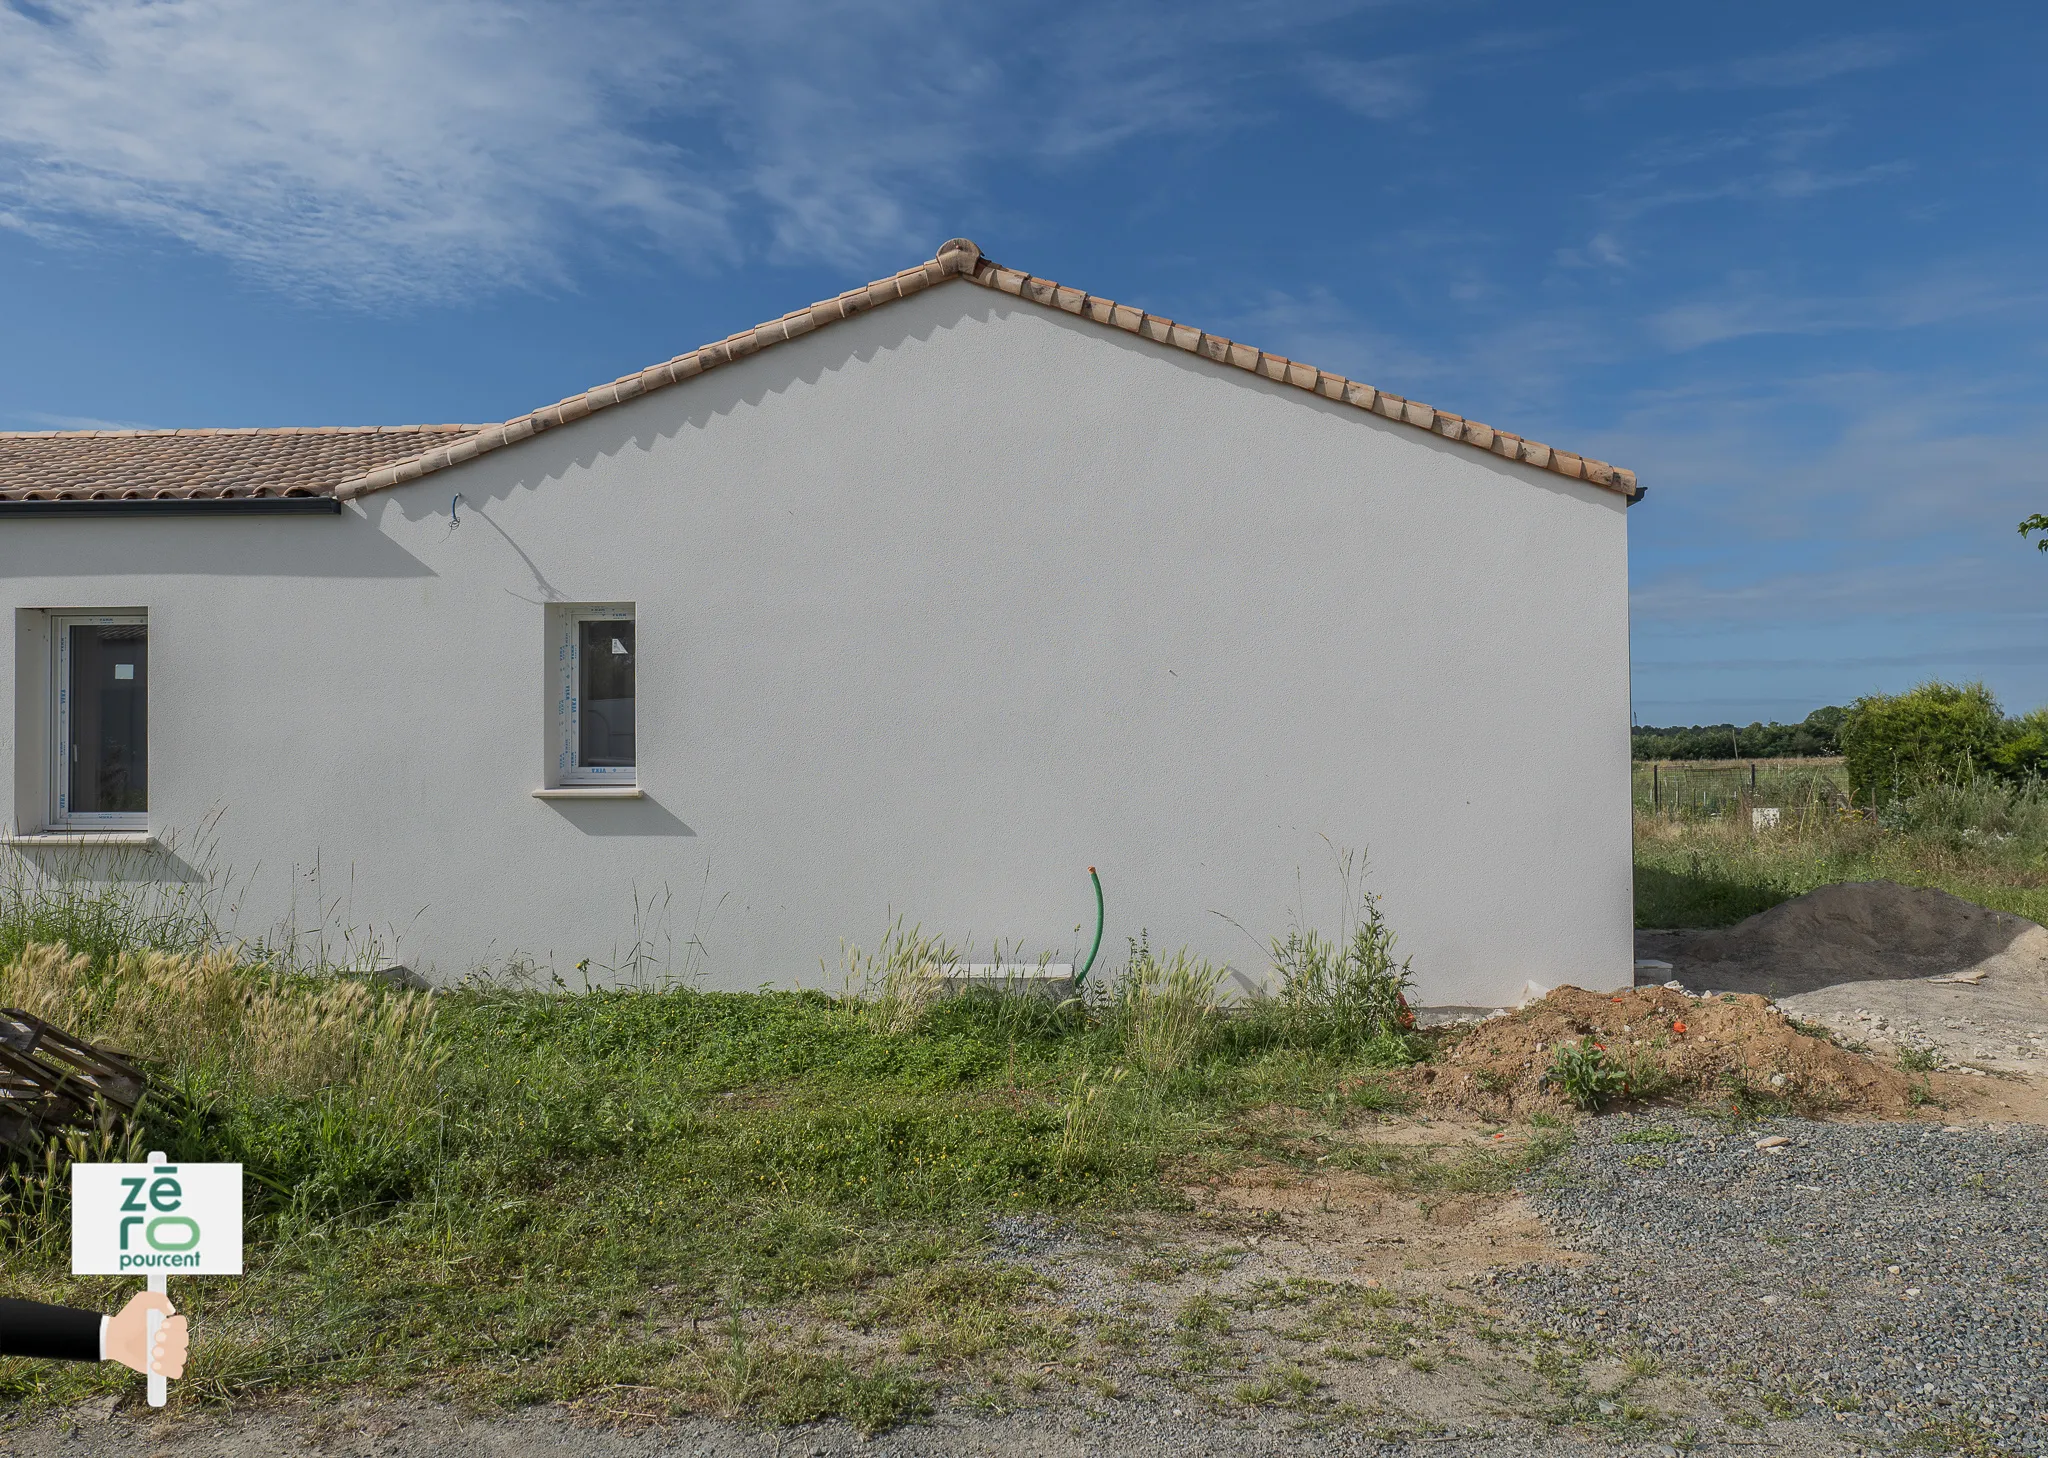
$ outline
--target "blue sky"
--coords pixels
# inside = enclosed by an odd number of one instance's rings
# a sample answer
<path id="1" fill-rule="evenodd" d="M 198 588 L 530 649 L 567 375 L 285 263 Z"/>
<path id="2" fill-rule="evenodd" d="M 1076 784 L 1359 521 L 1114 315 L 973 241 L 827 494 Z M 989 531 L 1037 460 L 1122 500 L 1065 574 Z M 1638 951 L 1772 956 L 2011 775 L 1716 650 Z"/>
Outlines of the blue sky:
<path id="1" fill-rule="evenodd" d="M 1651 494 L 1631 515 L 1636 717 L 1645 724 L 1781 717 L 1934 676 L 1983 677 L 2013 709 L 2048 702 L 2048 563 L 2013 534 L 2019 517 L 2048 505 L 2041 404 L 2048 368 L 2043 237 L 2048 11 L 2035 6 L 1258 3 L 993 7 L 935 3 L 528 4 L 518 0 L 0 0 L 0 429 L 498 420 L 916 261 L 959 233 L 998 259 L 1637 470 Z"/>

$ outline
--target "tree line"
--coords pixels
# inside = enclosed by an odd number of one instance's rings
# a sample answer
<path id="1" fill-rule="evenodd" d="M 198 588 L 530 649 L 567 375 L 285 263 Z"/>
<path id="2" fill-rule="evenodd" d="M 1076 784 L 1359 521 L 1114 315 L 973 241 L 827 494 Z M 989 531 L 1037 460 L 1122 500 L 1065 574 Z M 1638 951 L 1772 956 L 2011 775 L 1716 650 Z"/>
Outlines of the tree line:
<path id="1" fill-rule="evenodd" d="M 2031 785 L 2048 774 L 2048 707 L 2010 717 L 1983 683 L 1955 684 L 1933 680 L 1899 695 L 1865 695 L 1846 707 L 1830 706 L 1815 710 L 1799 723 L 1633 728 L 1633 755 L 1640 760 L 1666 760 L 1842 756 L 1856 804 L 1890 803 L 1934 785 L 1994 782 L 2016 787 Z"/>
<path id="2" fill-rule="evenodd" d="M 1745 727 L 1729 724 L 1661 727 L 1638 726 L 1632 729 L 1633 757 L 1638 760 L 1711 760 L 1832 756 L 1840 754 L 1839 733 L 1851 711 L 1836 705 L 1817 709 L 1795 724 L 1753 722 Z"/>

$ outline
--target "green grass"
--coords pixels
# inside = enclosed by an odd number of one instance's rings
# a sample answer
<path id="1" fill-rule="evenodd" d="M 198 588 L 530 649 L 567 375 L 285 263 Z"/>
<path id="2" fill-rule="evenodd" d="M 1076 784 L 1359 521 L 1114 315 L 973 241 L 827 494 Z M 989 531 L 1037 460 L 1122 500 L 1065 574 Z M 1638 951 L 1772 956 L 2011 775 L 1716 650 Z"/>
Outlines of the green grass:
<path id="1" fill-rule="evenodd" d="M 1144 1070 L 1131 1057 L 1131 1028 L 1116 1004 L 1090 1012 L 992 996 L 935 1001 L 901 1032 L 860 1006 L 814 993 L 601 992 L 578 994 L 472 989 L 438 996 L 434 1033 L 444 1057 L 430 1102 L 397 1124 L 365 1120 L 348 1089 L 260 1092 L 231 1060 L 164 1066 L 183 1103 L 151 1109 L 140 1142 L 180 1161 L 241 1160 L 252 1174 L 247 1276 L 173 1283 L 195 1326 L 194 1360 L 175 1402 L 230 1401 L 251 1393 L 353 1386 L 521 1402 L 582 1399 L 631 1411 L 690 1409 L 792 1422 L 835 1414 L 872 1429 L 917 1413 L 952 1375 L 1014 1360 L 1051 1360 L 1072 1338 L 1035 1309 L 1029 1283 L 979 1259 L 994 1214 L 1103 1211 L 1177 1203 L 1177 1184 L 1161 1176 L 1195 1152 L 1258 1144 L 1247 1117 L 1283 1104 L 1320 1118 L 1397 1102 L 1375 1069 L 1417 1055 L 1412 1040 L 1347 1057 L 1289 1045 L 1285 1020 L 1208 1017 L 1176 1063 Z M 110 1309 L 121 1283 L 68 1277 L 62 1198 L 35 1214 L 19 1188 L 0 1205 L 15 1221 L 6 1259 L 11 1294 Z M 126 1388 L 113 1371 L 0 1359 L 0 1402 L 28 1409 Z M 281 998 L 316 995 L 320 983 L 246 973 Z M 101 971 L 98 990 L 129 985 Z"/>
<path id="2" fill-rule="evenodd" d="M 1731 813 L 1750 805 L 1779 807 L 1787 819 L 1846 798 L 1848 780 L 1841 758 L 1797 758 L 1753 761 L 1746 760 L 1633 762 L 1632 793 L 1637 813 L 1697 816 Z"/>
<path id="3" fill-rule="evenodd" d="M 1526 1141 L 1503 1148 L 1482 1147 L 1446 1153 L 1411 1146 L 1370 1143 L 1340 1147 L 1325 1160 L 1327 1167 L 1375 1175 L 1394 1193 L 1432 1195 L 1488 1194 L 1506 1192 L 1521 1175 L 1547 1164 L 1570 1145 L 1569 1134 L 1545 1129 Z"/>
<path id="4" fill-rule="evenodd" d="M 1635 835 L 1635 903 L 1638 928 L 1726 926 L 1824 885 L 1878 879 L 1943 890 L 1985 907 L 2048 922 L 2048 803 L 2039 792 L 2015 792 L 1988 786 L 1934 788 L 1873 818 L 1808 806 L 1796 813 L 1789 807 L 1779 829 L 1753 832 L 1744 817 L 1732 811 L 1719 817 L 1638 814 Z"/>

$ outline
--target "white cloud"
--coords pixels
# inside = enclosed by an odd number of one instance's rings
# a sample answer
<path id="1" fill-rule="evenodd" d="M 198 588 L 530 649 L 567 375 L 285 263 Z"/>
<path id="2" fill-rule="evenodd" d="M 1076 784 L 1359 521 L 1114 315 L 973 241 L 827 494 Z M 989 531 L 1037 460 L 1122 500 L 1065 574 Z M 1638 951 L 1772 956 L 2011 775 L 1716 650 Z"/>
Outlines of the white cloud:
<path id="1" fill-rule="evenodd" d="M 1922 624 L 1947 616 L 2048 617 L 2027 590 L 2041 581 L 2041 565 L 2016 550 L 2008 561 L 1965 552 L 1928 561 L 1885 560 L 1830 568 L 1810 565 L 1757 576 L 1745 575 L 1740 558 L 1719 563 L 1713 571 L 1671 572 L 1631 592 L 1631 620 L 1644 627 L 1705 626 L 1721 629 L 1732 623 L 1805 625 L 1909 619 Z"/>
<path id="2" fill-rule="evenodd" d="M 1559 248 L 1553 255 L 1554 261 L 1561 267 L 1569 268 L 1600 267 L 1616 269 L 1627 267 L 1631 259 L 1614 231 L 1603 229 L 1590 236 L 1582 246 L 1574 248 Z"/>
<path id="3" fill-rule="evenodd" d="M 1309 57 L 1303 64 L 1304 74 L 1312 88 L 1327 99 L 1359 115 L 1378 120 L 1392 120 L 1419 110 L 1427 96 L 1410 58 L 1394 57 L 1364 61 L 1332 56 Z"/>
<path id="4" fill-rule="evenodd" d="M 1749 87 L 1795 87 L 1809 85 L 1853 72 L 1886 67 L 1906 57 L 1910 50 L 1905 38 L 1894 33 L 1821 39 L 1788 49 L 1739 59 L 1721 67 L 1680 74 L 1698 77 L 1697 84 Z"/>
<path id="5" fill-rule="evenodd" d="M 82 0 L 51 12 L 0 7 L 0 190 L 20 226 L 50 233 L 109 223 L 167 235 L 277 280 L 311 279 L 358 298 L 436 297 L 479 284 L 553 276 L 564 239 L 589 228 L 624 229 L 693 255 L 730 249 L 725 200 L 687 172 L 679 150 L 641 137 L 632 128 L 669 85 L 684 85 L 707 64 L 683 45 L 654 33 L 622 50 L 631 13 L 617 8 L 532 13 L 486 0 L 427 5 L 391 0 L 318 5 L 287 0 Z"/>
<path id="6" fill-rule="evenodd" d="M 1699 66 L 1650 71 L 1624 82 L 1603 87 L 1587 99 L 1595 101 L 1633 93 L 1716 90 L 1800 88 L 1818 84 L 1845 75 L 1887 67 L 1904 59 L 1912 52 L 1908 38 L 1893 32 L 1855 36 L 1827 37 L 1784 49 Z"/>
<path id="7" fill-rule="evenodd" d="M 1671 306 L 1650 316 L 1646 323 L 1652 337 L 1668 350 L 1681 351 L 1748 336 L 1773 334 L 1814 335 L 1856 330 L 1913 328 L 2037 307 L 2048 294 L 2033 284 L 2015 285 L 2012 270 L 1975 264 L 1950 264 L 1937 272 L 1881 286 L 1866 292 L 1827 296 L 1792 296 L 1771 293 L 1749 280 L 1738 280 L 1723 296 Z"/>
<path id="8" fill-rule="evenodd" d="M 34 412 L 27 412 L 13 417 L 22 423 L 11 428 L 33 431 L 133 430 L 150 428 L 141 422 L 113 420 L 94 417 Z"/>
<path id="9" fill-rule="evenodd" d="M 760 239 L 785 260 L 847 262 L 922 253 L 940 239 L 983 163 L 1053 165 L 1145 134 L 1241 125 L 1258 114 L 1244 95 L 1279 63 L 1272 54 L 1365 0 L 1245 4 L 1192 0 L 1168 22 L 1145 6 L 1078 4 L 1037 24 L 929 0 L 683 0 L 585 0 L 74 0 L 52 5 L 0 0 L 0 226 L 85 242 L 110 227 L 170 237 L 291 288 L 378 302 L 450 298 L 501 286 L 563 281 L 577 257 L 633 246 L 694 262 L 728 261 Z"/>

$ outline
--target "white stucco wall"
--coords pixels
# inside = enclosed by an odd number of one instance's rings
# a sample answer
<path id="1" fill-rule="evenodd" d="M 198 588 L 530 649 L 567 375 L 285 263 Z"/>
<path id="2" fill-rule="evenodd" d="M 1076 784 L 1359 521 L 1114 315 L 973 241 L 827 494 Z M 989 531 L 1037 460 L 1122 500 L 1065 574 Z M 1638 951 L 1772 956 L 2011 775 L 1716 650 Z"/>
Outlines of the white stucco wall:
<path id="1" fill-rule="evenodd" d="M 1254 972 L 1293 908 L 1331 929 L 1340 897 L 1326 844 L 1364 848 L 1427 1002 L 1496 1003 L 1535 981 L 1622 984 L 1631 964 L 1625 524 L 1621 497 L 965 283 L 951 283 L 326 517 L 27 520 L 0 529 L 0 578 L 17 625 L 3 704 L 35 701 L 29 609 L 144 606 L 151 617 L 151 827 L 183 836 L 216 811 L 212 868 L 233 882 L 244 936 L 286 918 L 395 942 L 391 957 L 442 979 L 516 958 L 559 970 L 619 965 L 638 936 L 680 971 L 693 938 L 708 986 L 828 981 L 842 937 L 872 946 L 892 912 L 984 947 L 996 936 L 1070 956 L 1093 911 L 1085 868 L 1099 866 L 1108 896 L 1107 960 L 1139 932 Z M 637 603 L 641 802 L 540 802 L 547 748 L 543 618 L 547 601 Z M 17 707 L 0 761 L 21 824 L 44 796 L 34 712 Z"/>

